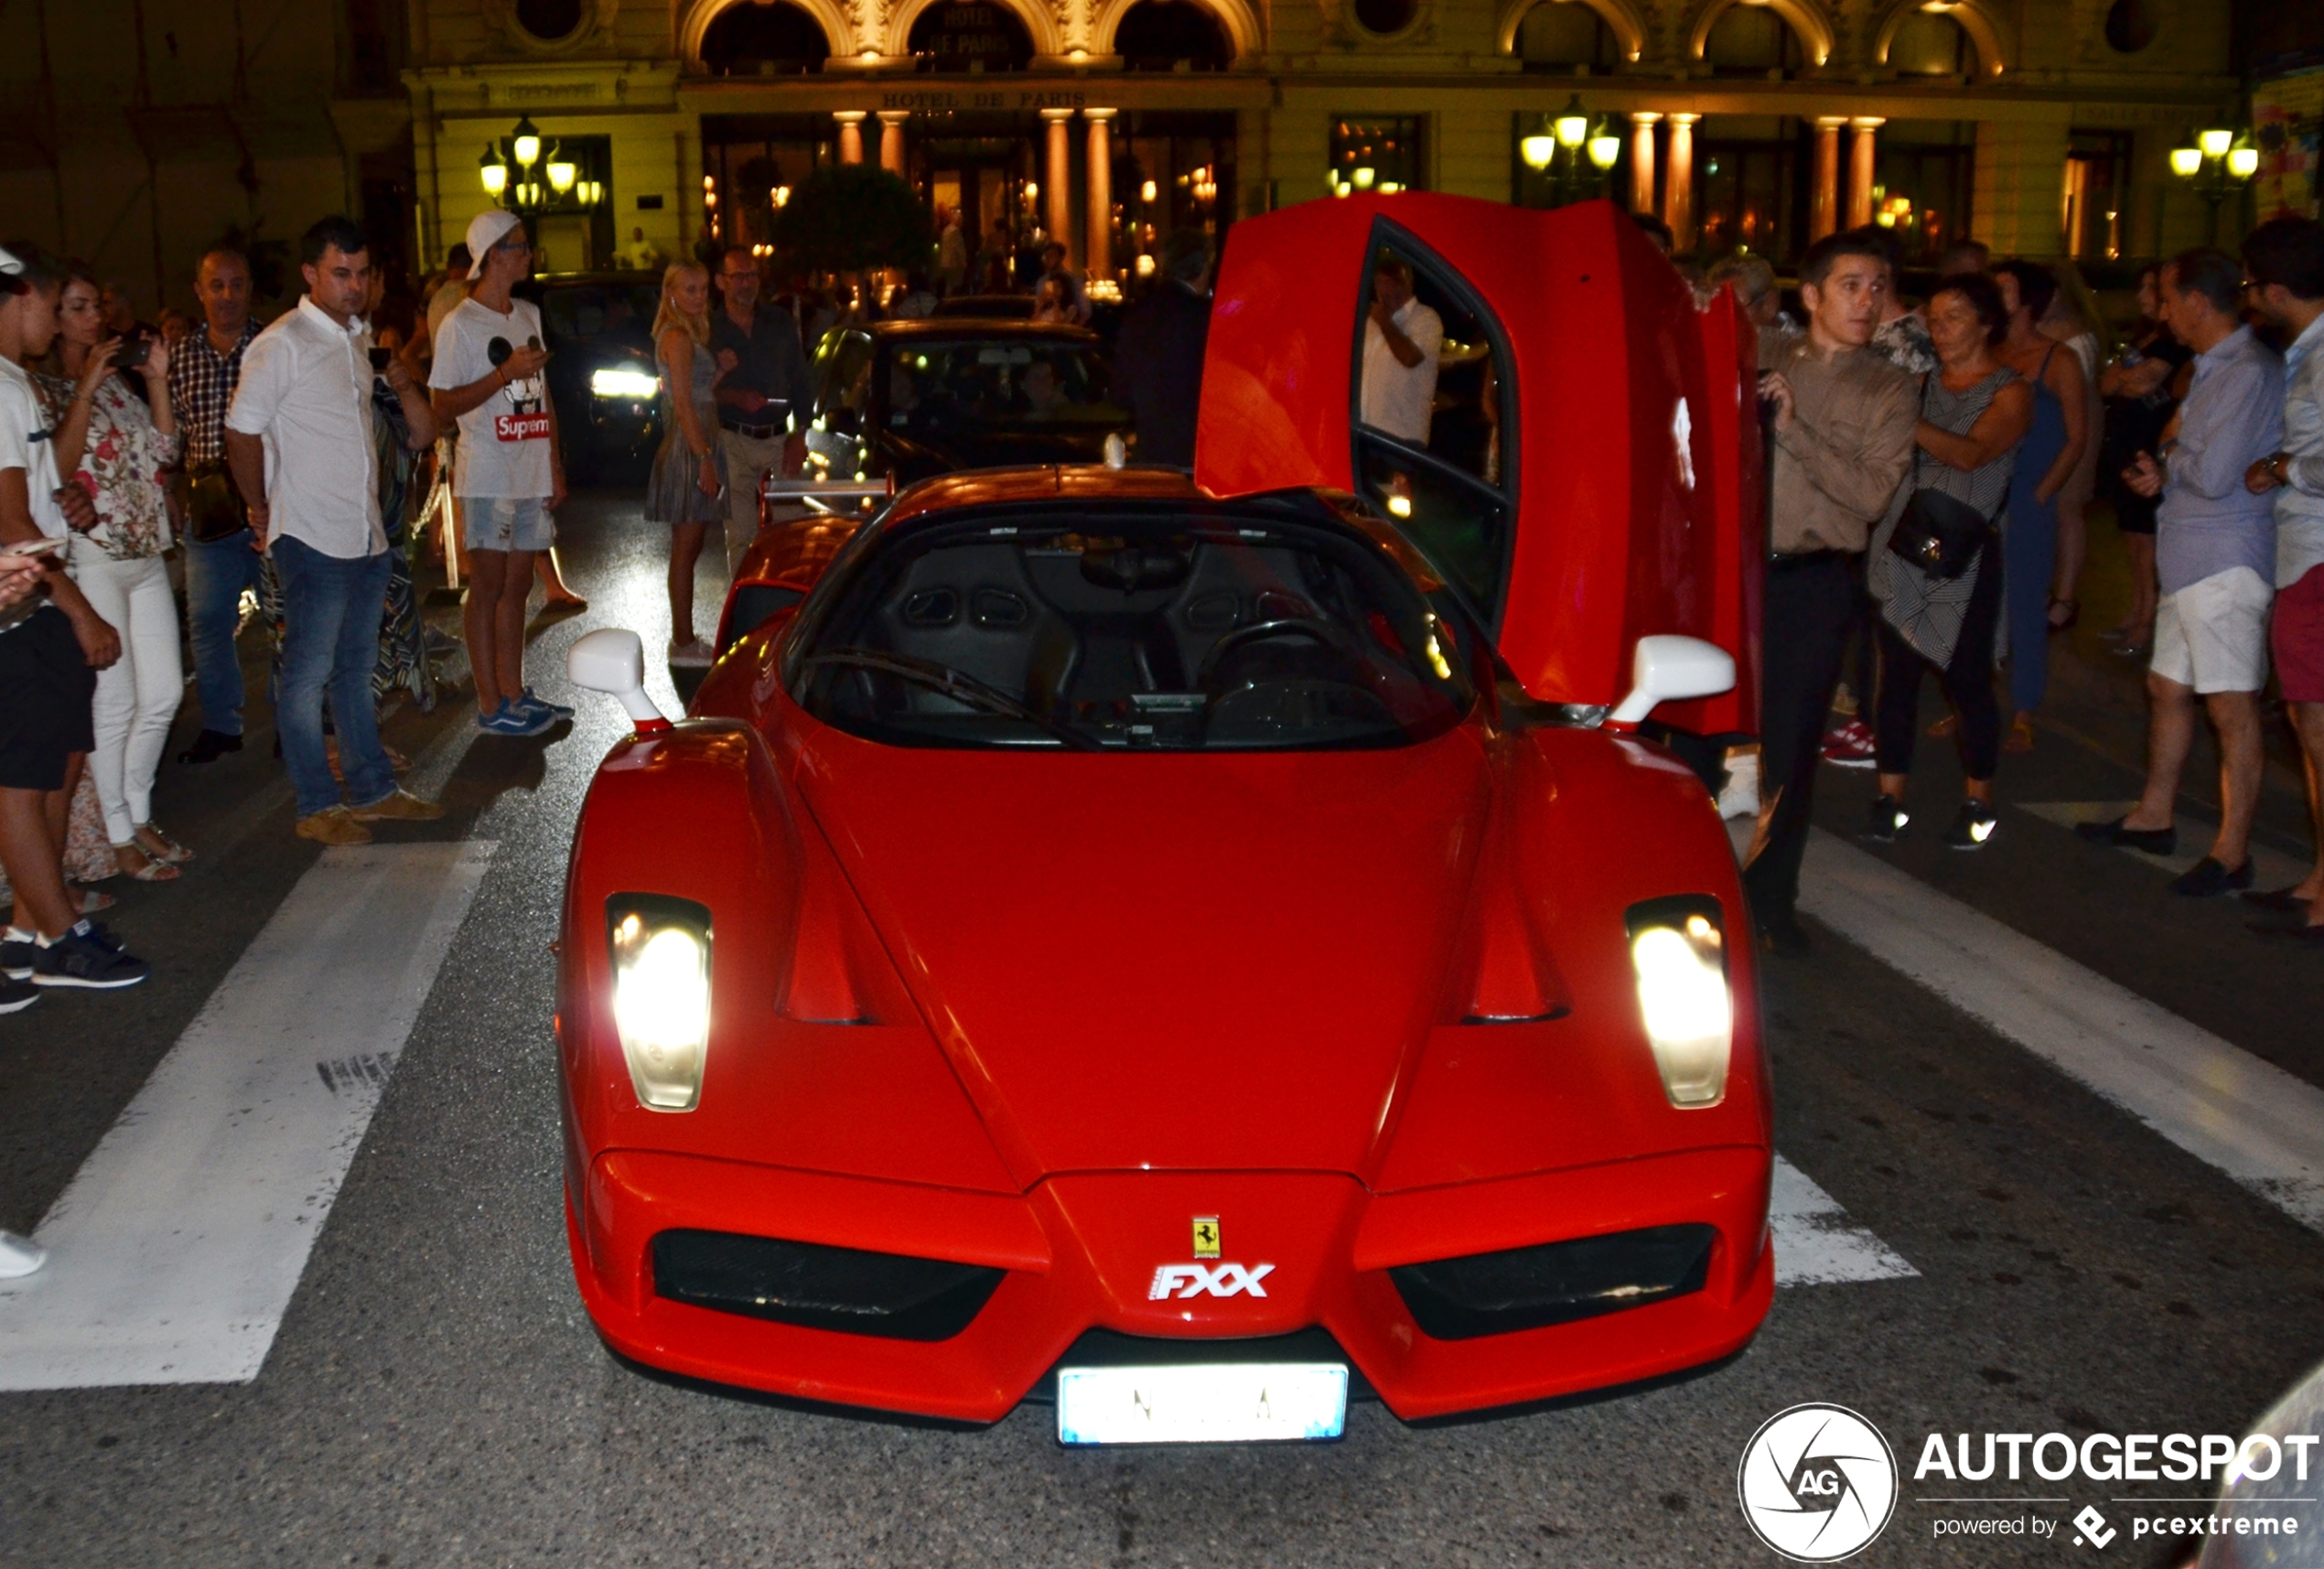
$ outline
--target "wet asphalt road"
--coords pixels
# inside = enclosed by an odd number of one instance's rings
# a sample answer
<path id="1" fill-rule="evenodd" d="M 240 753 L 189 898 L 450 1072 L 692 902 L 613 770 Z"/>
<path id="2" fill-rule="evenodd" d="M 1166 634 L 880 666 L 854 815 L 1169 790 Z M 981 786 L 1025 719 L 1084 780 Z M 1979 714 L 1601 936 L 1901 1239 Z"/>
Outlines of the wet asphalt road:
<path id="1" fill-rule="evenodd" d="M 938 1431 L 800 1412 L 661 1384 L 612 1362 L 591 1334 L 571 1283 L 559 1202 L 549 942 L 577 802 L 619 722 L 594 702 L 556 741 L 468 740 L 457 700 L 432 715 L 398 714 L 388 734 L 441 775 L 453 818 L 421 833 L 491 839 L 500 846 L 318 1241 L 264 1368 L 253 1383 L 0 1394 L 0 1564 L 1770 1564 L 1736 1506 L 1736 1466 L 1748 1437 L 1773 1413 L 1804 1400 L 1845 1403 L 1881 1426 L 1908 1468 L 1903 1502 L 1863 1564 L 2051 1564 L 2071 1535 L 1938 1542 L 1908 1473 L 1927 1432 L 2238 1431 L 2324 1353 L 2324 1239 L 1892 970 L 1823 930 L 1812 957 L 1766 965 L 1781 1151 L 1920 1273 L 1913 1279 L 1786 1288 L 1748 1353 L 1705 1377 L 1621 1399 L 1422 1429 L 1361 1403 L 1336 1445 L 1068 1453 L 1046 1408 L 1026 1407 L 986 1432 Z M 261 741 L 237 758 L 163 775 L 164 819 L 205 856 L 177 887 L 126 890 L 116 923 L 161 970 L 137 994 L 56 998 L 0 1025 L 0 1226 L 29 1231 L 316 854 L 291 837 L 288 798 Z M 2152 866 L 2084 849 L 2060 827 L 2006 808 L 2001 840 L 1980 856 L 1949 856 L 1926 835 L 1882 854 L 1916 877 L 2314 1084 L 2324 1079 L 2324 960 L 2258 943 L 2234 908 L 2168 900 Z M 2004 802 L 2121 800 L 2136 792 L 2136 674 L 2109 665 L 2084 628 L 2059 672 L 2058 728 L 2002 775 Z M 533 667 L 556 696 L 569 639 L 605 624 L 662 637 L 661 539 L 625 494 L 582 500 L 567 517 L 566 571 L 592 609 L 538 629 Z M 2307 840 L 2280 758 L 2262 822 L 2269 844 L 2297 856 Z M 1825 770 L 1826 824 L 1854 826 L 1869 778 Z M 1953 765 L 1932 747 L 1917 781 L 1923 822 L 1944 821 Z M 2077 1481 L 2037 1512 L 2055 1522 L 2109 1489 Z M 2176 1560 L 2125 1536 L 2104 1556 L 2139 1565 Z M 705 565 L 703 622 L 713 618 L 717 574 Z"/>

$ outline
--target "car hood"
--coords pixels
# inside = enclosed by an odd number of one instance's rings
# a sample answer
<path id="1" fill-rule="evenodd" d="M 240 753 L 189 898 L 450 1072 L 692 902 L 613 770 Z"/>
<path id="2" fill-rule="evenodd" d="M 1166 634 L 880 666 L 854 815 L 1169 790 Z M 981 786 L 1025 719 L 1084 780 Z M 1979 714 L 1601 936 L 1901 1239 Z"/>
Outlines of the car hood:
<path id="1" fill-rule="evenodd" d="M 1019 1180 L 1074 1170 L 1204 1168 L 1366 1171 L 1394 1098 L 1440 1009 L 1489 796 L 1486 758 L 1465 725 L 1423 745 L 1393 751 L 1253 755 L 1070 754 L 893 748 L 822 729 L 802 747 L 796 779 L 898 970 Z"/>

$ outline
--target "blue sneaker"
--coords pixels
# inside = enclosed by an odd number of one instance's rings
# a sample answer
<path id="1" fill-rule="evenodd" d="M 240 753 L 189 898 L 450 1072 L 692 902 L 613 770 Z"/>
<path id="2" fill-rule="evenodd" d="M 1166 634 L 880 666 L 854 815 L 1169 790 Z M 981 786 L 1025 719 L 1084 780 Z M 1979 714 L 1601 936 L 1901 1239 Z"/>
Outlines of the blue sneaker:
<path id="1" fill-rule="evenodd" d="M 519 737 L 538 735 L 554 722 L 549 716 L 519 707 L 505 699 L 491 715 L 479 717 L 477 728 L 485 734 Z"/>
<path id="2" fill-rule="evenodd" d="M 575 711 L 572 707 L 550 702 L 539 696 L 528 686 L 518 697 L 510 701 L 510 705 L 518 711 L 546 715 L 553 723 L 574 718 Z"/>

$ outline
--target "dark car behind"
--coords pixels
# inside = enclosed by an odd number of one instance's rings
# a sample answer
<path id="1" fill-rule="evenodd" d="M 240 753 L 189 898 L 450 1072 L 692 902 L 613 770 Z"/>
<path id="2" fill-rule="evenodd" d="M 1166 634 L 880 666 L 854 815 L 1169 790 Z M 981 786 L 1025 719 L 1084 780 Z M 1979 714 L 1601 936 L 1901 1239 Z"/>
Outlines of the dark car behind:
<path id="1" fill-rule="evenodd" d="M 1101 462 L 1107 435 L 1128 433 L 1128 414 L 1113 399 L 1109 359 L 1099 337 L 1081 328 L 1018 321 L 941 317 L 834 328 L 816 349 L 812 377 L 816 396 L 807 441 L 811 471 L 839 478 L 895 476 L 900 484 L 959 469 L 1021 465 Z"/>
<path id="2" fill-rule="evenodd" d="M 557 413 L 568 479 L 575 484 L 642 481 L 661 437 L 657 372 L 650 328 L 659 302 L 660 282 L 651 274 L 608 272 L 541 275 L 525 281 L 514 292 L 540 306 L 550 360 L 545 374 Z"/>

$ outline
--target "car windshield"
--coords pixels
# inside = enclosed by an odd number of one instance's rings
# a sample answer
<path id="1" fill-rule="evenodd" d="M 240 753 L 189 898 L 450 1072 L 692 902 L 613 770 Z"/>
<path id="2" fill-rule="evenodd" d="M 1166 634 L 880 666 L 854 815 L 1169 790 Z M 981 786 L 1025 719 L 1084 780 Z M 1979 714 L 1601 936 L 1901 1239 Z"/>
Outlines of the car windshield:
<path id="1" fill-rule="evenodd" d="M 1336 526 L 1232 514 L 1200 516 L 1166 508 L 1153 512 L 990 517 L 910 528 L 841 562 L 816 596 L 788 660 L 791 692 L 823 722 L 881 743 L 920 747 L 1243 751 L 1409 746 L 1445 732 L 1467 715 L 1473 696 L 1454 632 L 1382 547 Z"/>
<path id="2" fill-rule="evenodd" d="M 543 290 L 540 303 L 550 335 L 556 339 L 583 342 L 603 336 L 648 341 L 650 325 L 658 302 L 657 290 L 650 284 L 631 285 L 580 285 L 554 286 Z"/>
<path id="3" fill-rule="evenodd" d="M 1072 341 L 988 339 L 956 341 L 915 340 L 893 345 L 887 355 L 887 421 L 895 429 L 959 429 L 965 426 L 1032 430 L 1120 425 L 1127 416 L 1111 399 L 1106 368 L 1096 345 Z"/>

